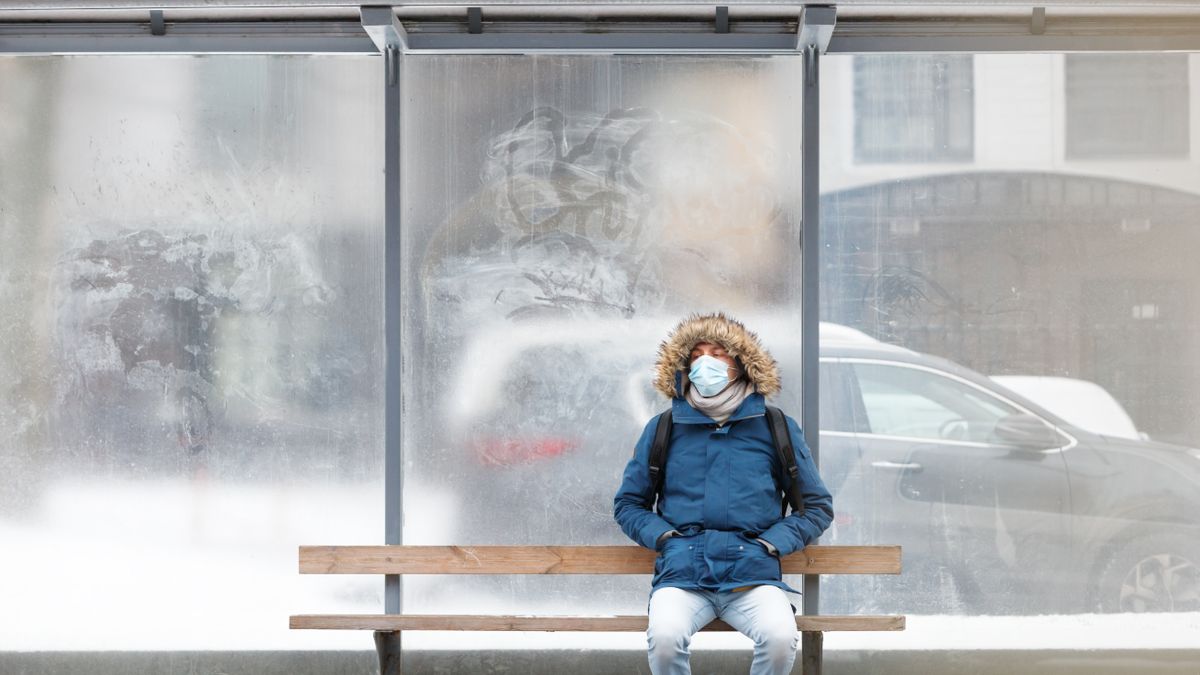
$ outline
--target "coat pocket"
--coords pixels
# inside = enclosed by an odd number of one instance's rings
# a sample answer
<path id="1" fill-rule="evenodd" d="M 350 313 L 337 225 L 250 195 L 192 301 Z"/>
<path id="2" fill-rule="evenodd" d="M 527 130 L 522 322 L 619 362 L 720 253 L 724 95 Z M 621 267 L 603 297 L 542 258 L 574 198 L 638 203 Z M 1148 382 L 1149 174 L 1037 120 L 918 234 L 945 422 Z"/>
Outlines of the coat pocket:
<path id="1" fill-rule="evenodd" d="M 666 540 L 659 554 L 655 560 L 655 570 L 654 585 L 664 582 L 678 582 L 693 581 L 695 576 L 695 544 L 696 538 L 692 536 L 675 536 Z"/>
<path id="2" fill-rule="evenodd" d="M 781 569 L 779 559 L 771 555 L 764 546 L 746 533 L 738 533 L 736 538 L 737 544 L 737 554 L 733 564 L 732 577 L 740 582 L 767 581 L 781 581 Z"/>

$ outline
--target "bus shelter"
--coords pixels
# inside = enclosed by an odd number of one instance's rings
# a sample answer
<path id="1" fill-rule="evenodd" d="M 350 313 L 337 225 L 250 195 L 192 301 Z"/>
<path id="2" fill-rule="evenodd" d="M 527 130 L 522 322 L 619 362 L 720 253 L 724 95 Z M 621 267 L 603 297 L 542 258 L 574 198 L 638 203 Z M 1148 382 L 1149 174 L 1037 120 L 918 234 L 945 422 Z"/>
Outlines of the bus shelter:
<path id="1" fill-rule="evenodd" d="M 357 611 L 636 611 L 645 606 L 645 579 L 327 581 L 295 578 L 296 544 L 621 544 L 611 498 L 641 425 L 666 405 L 649 381 L 658 341 L 686 313 L 725 310 L 755 328 L 779 360 L 786 384 L 776 403 L 800 420 L 839 514 L 823 543 L 904 545 L 906 569 L 899 579 L 804 584 L 803 612 L 891 612 L 910 615 L 905 634 L 828 638 L 828 672 L 962 671 L 1121 672 L 1151 667 L 1195 672 L 1200 611 L 1200 351 L 1196 320 L 1200 121 L 1200 10 L 1186 0 L 892 3 L 678 2 L 189 2 L 18 0 L 0 6 L 0 495 L 0 537 L 19 553 L 0 562 L 0 664 L 61 664 L 101 651 L 114 672 L 218 667 L 239 670 L 351 667 L 368 649 L 361 635 L 289 635 L 285 616 L 314 603 Z M 433 634 L 412 639 L 421 664 L 487 672 L 530 655 L 532 672 L 561 672 L 573 649 L 597 652 L 595 669 L 640 667 L 640 639 L 527 636 L 462 640 Z M 738 636 L 701 636 L 696 664 L 740 669 Z M 996 431 L 1018 423 L 1036 431 L 1024 447 L 1001 441 Z M 64 609 L 90 629 L 63 631 Z"/>

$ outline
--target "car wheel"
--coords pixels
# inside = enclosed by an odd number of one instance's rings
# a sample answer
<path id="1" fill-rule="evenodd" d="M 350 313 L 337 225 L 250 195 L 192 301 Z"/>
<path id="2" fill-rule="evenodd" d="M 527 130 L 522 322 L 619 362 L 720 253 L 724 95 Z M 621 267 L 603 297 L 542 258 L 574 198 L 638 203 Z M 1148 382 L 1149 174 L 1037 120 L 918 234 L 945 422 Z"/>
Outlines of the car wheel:
<path id="1" fill-rule="evenodd" d="M 1163 612 L 1200 611 L 1200 544 L 1187 538 L 1163 533 L 1157 533 L 1137 538 L 1117 548 L 1114 554 L 1102 568 L 1095 591 L 1094 604 L 1102 612 Z"/>

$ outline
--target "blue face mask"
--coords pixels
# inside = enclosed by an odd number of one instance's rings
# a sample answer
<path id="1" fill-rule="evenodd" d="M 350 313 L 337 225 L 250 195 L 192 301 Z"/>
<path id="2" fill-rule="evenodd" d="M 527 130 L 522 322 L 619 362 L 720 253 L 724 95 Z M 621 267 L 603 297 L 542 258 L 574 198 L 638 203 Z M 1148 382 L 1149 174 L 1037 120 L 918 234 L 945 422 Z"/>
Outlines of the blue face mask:
<path id="1" fill-rule="evenodd" d="M 729 383 L 728 373 L 729 367 L 726 363 L 714 357 L 707 355 L 702 355 L 693 362 L 689 375 L 689 379 L 696 387 L 702 397 L 711 397 L 722 391 Z"/>

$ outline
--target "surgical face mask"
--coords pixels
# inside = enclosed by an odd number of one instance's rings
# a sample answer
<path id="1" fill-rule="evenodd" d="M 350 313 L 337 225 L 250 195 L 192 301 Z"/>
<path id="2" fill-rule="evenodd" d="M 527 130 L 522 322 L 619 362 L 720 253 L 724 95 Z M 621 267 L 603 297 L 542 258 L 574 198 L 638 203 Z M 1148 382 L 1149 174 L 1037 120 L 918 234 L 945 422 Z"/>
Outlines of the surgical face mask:
<path id="1" fill-rule="evenodd" d="M 728 371 L 729 367 L 726 363 L 714 357 L 707 355 L 702 355 L 693 362 L 689 375 L 689 379 L 696 387 L 702 397 L 712 397 L 724 389 L 729 383 Z"/>

